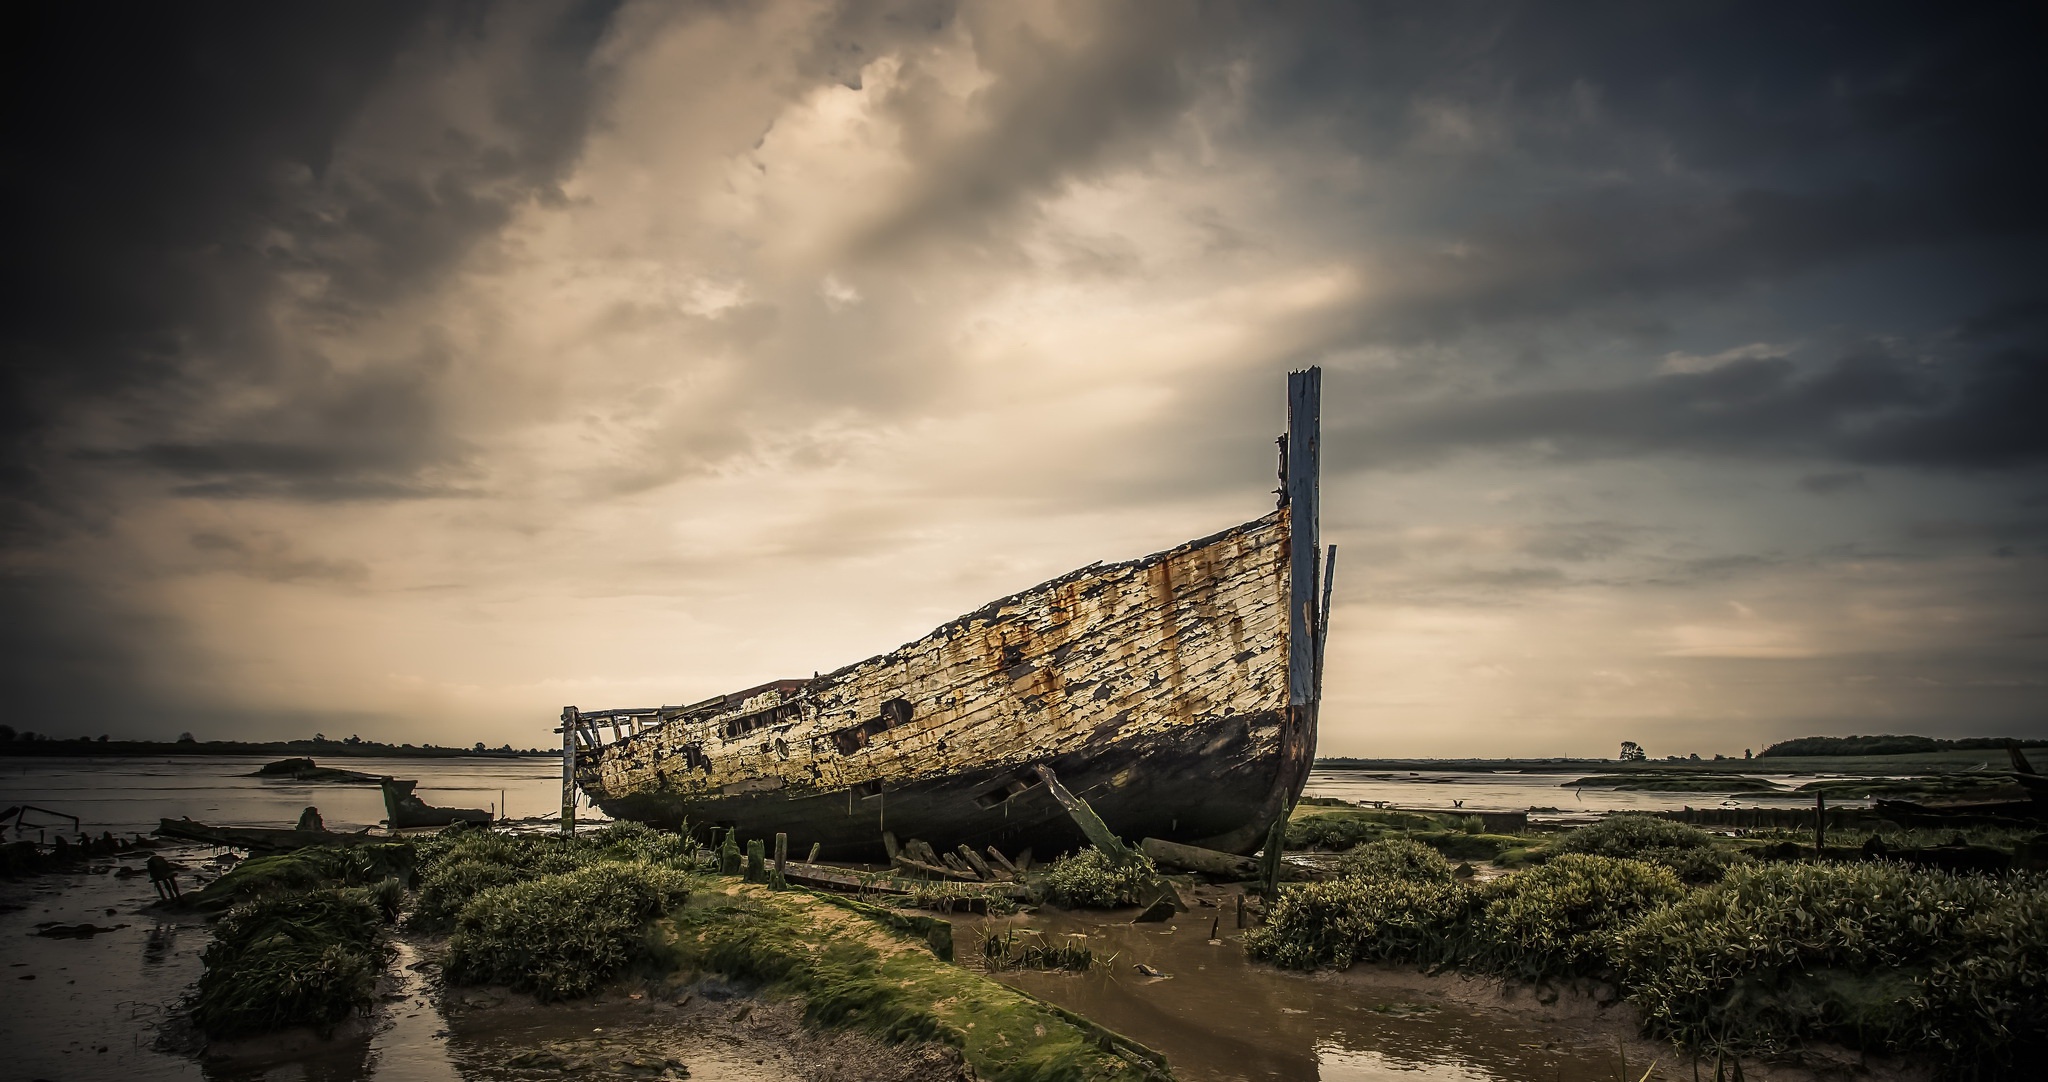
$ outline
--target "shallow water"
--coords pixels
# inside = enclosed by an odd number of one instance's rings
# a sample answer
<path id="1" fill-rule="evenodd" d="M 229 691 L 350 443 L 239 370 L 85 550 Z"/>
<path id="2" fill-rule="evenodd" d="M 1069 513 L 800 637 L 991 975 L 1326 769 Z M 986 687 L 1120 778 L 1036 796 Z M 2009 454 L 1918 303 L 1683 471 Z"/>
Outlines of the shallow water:
<path id="1" fill-rule="evenodd" d="M 174 756 L 144 758 L 0 757 L 0 807 L 29 804 L 81 818 L 81 828 L 94 835 L 109 830 L 118 836 L 153 831 L 161 818 L 187 817 L 214 825 L 249 826 L 291 826 L 305 806 L 317 806 L 329 830 L 353 830 L 380 825 L 386 814 L 380 788 L 373 784 L 299 783 L 250 776 L 274 756 Z M 558 759 L 499 759 L 349 758 L 324 761 L 321 765 L 420 781 L 416 794 L 431 805 L 504 809 L 511 818 L 559 814 L 561 789 Z M 38 814 L 33 822 L 51 825 L 49 833 L 71 833 L 69 821 Z M 9 830 L 7 838 L 34 837 L 34 827 L 24 834 Z"/>
<path id="2" fill-rule="evenodd" d="M 980 935 L 1013 929 L 1049 936 L 1085 935 L 1096 964 L 1084 974 L 1011 969 L 991 976 L 1086 1016 L 1162 1053 L 1187 1082 L 1361 1082 L 1397 1079 L 1419 1082 L 1540 1082 L 1611 1077 L 1617 1061 L 1612 1037 L 1583 1026 L 1550 1023 L 1472 1002 L 1481 987 L 1362 969 L 1339 976 L 1308 977 L 1250 963 L 1243 956 L 1228 894 L 1203 891 L 1217 908 L 1199 907 L 1163 923 L 1130 924 L 1130 913 L 1078 914 L 1051 910 L 1000 919 L 956 918 L 956 948 L 965 964 L 978 965 Z M 1168 976 L 1153 979 L 1135 970 L 1140 963 Z M 1218 940 L 1209 939 L 1212 920 L 1220 924 Z"/>
<path id="3" fill-rule="evenodd" d="M 1692 792 L 1666 793 L 1571 787 L 1566 783 L 1581 775 L 1540 773 L 1429 771 L 1374 772 L 1343 770 L 1315 770 L 1305 788 L 1304 796 L 1387 803 L 1405 809 L 1447 812 L 1470 811 L 1521 811 L 1541 808 L 1534 818 L 1588 816 L 1611 811 L 1661 811 L 1716 807 L 1811 807 L 1813 795 L 1793 793 L 1789 785 L 1779 793 Z M 1768 781 L 1785 787 L 1790 779 L 1782 775 L 1751 774 L 1730 776 Z M 1864 801 L 1830 798 L 1830 805 L 1849 806 L 1868 803 Z M 1809 775 L 1796 780 L 1801 783 L 1835 777 L 1831 775 Z"/>

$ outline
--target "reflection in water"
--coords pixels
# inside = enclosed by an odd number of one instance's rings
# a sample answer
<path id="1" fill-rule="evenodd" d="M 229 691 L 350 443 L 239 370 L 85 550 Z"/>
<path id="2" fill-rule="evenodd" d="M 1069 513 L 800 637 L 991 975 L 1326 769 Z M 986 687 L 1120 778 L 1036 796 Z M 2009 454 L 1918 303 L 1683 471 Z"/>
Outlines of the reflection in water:
<path id="1" fill-rule="evenodd" d="M 1129 924 L 1129 911 L 1096 916 L 1049 911 L 998 919 L 955 918 L 963 957 L 979 958 L 973 946 L 983 931 L 1014 927 L 1050 935 L 1085 934 L 1098 962 L 1087 974 L 1009 970 L 996 978 L 1090 1017 L 1166 1055 L 1178 1076 L 1191 1082 L 1311 1081 L 1400 1077 L 1405 1082 L 1551 1082 L 1556 1078 L 1597 1078 L 1612 1073 L 1612 1052 L 1588 1043 L 1592 1036 L 1456 1002 L 1428 983 L 1391 978 L 1376 987 L 1362 971 L 1343 978 L 1296 975 L 1247 962 L 1227 916 L 1218 941 L 1207 938 L 1212 920 L 1233 910 L 1228 894 L 1205 888 L 1199 896 L 1219 905 L 1195 909 L 1161 924 Z M 1134 968 L 1141 963 L 1168 976 L 1148 979 Z"/>
<path id="2" fill-rule="evenodd" d="M 1350 1050 L 1330 1043 L 1316 1046 L 1315 1053 L 1321 1082 L 1410 1082 L 1417 1078 L 1418 1065 L 1414 1062 L 1397 1059 L 1377 1051 Z M 1493 1077 L 1450 1062 L 1430 1063 L 1427 1078 L 1458 1082 L 1486 1082 Z"/>

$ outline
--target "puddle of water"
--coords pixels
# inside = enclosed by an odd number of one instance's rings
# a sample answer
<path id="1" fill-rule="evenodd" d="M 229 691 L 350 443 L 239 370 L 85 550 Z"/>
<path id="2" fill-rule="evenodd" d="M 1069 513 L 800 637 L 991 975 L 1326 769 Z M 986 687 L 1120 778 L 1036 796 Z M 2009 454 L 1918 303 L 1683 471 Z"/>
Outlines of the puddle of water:
<path id="1" fill-rule="evenodd" d="M 1364 970 L 1338 977 L 1308 977 L 1250 963 L 1244 958 L 1228 897 L 1205 889 L 1201 897 L 1224 900 L 1217 908 L 1198 907 L 1165 923 L 1133 925 L 1128 915 L 1085 915 L 1046 910 L 1008 918 L 956 918 L 956 941 L 966 964 L 977 964 L 979 937 L 984 930 L 1036 931 L 1051 937 L 1084 933 L 1097 962 L 1086 974 L 1017 970 L 991 974 L 998 979 L 1091 1018 L 1165 1054 L 1180 1077 L 1191 1082 L 1322 1082 L 1400 1079 L 1404 1082 L 1552 1082 L 1559 1078 L 1608 1078 L 1616 1068 L 1613 1045 L 1586 1030 L 1462 1003 L 1424 980 L 1387 980 L 1382 987 Z M 1169 976 L 1145 978 L 1133 967 L 1142 964 Z M 1220 920 L 1222 940 L 1208 940 L 1212 920 Z"/>
<path id="2" fill-rule="evenodd" d="M 196 1063 L 154 1051 L 158 1027 L 201 968 L 199 956 L 209 941 L 208 930 L 194 917 L 180 919 L 144 909 L 155 897 L 146 877 L 117 878 L 114 869 L 142 864 L 140 858 L 108 859 L 90 865 L 108 871 L 43 876 L 0 885 L 0 982 L 5 991 L 0 1017 L 0 1048 L 6 1049 L 5 1076 L 27 1079 L 123 1078 L 147 1082 L 197 1080 L 203 1077 Z M 36 934 L 37 926 L 46 922 L 114 928 L 85 938 L 50 939 Z"/>

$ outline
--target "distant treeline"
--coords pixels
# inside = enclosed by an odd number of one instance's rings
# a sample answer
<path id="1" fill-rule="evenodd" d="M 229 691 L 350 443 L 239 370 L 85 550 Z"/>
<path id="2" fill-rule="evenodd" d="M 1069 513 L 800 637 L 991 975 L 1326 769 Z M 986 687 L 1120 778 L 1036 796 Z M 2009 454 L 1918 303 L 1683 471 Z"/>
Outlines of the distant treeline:
<path id="1" fill-rule="evenodd" d="M 107 737 L 54 738 L 31 732 L 16 733 L 10 726 L 0 725 L 0 756 L 112 756 L 219 755 L 353 757 L 409 757 L 434 758 L 487 756 L 494 757 L 559 756 L 559 750 L 511 748 L 510 744 L 491 749 L 480 743 L 464 747 L 402 744 L 392 745 L 354 737 L 338 740 L 321 737 L 283 741 L 197 741 L 188 734 L 175 741 L 112 740 Z"/>
<path id="2" fill-rule="evenodd" d="M 2048 738 L 2010 739 L 1999 737 L 1945 739 L 1906 735 L 1853 735 L 1844 737 L 1803 737 L 1770 745 L 1760 753 L 1760 757 L 1849 756 L 1905 754 L 1947 751 L 2002 750 L 2012 741 L 2023 747 L 2048 747 Z"/>

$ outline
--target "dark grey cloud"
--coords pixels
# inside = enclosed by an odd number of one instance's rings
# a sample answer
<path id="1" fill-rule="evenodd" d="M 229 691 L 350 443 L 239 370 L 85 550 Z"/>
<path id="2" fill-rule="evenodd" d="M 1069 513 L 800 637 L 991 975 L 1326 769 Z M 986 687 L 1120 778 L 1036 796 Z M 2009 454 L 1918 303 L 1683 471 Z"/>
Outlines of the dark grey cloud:
<path id="1" fill-rule="evenodd" d="M 2004 350 L 1942 370 L 1910 362 L 1870 346 L 1810 372 L 1781 357 L 1735 360 L 1703 372 L 1669 373 L 1606 386 L 1457 396 L 1333 424 L 1329 442 L 1338 468 L 1391 466 L 1489 447 L 1567 460 L 1669 453 L 1747 458 L 1778 457 L 1963 470 L 2034 468 L 2048 461 L 2048 427 L 2037 423 L 2048 403 L 2048 354 Z"/>
<path id="2" fill-rule="evenodd" d="M 555 197 L 554 182 L 579 147 L 595 82 L 587 61 L 611 11 L 609 2 L 493 8 L 395 3 L 278 5 L 225 3 L 196 9 L 154 5 L 118 13 L 58 4 L 10 8 L 5 171 L 0 173 L 0 199 L 14 209 L 13 257 L 0 270 L 0 352 L 8 359 L 0 378 L 0 499 L 18 508 L 17 524 L 50 507 L 91 516 L 52 434 L 90 411 L 123 417 L 133 444 L 86 457 L 162 467 L 209 485 L 310 493 L 395 493 L 420 486 L 412 474 L 449 465 L 448 448 L 432 432 L 433 368 L 394 357 L 411 375 L 338 376 L 318 350 L 280 336 L 270 309 L 298 281 L 319 281 L 315 305 L 334 326 L 425 288 L 529 199 Z M 427 100 L 450 67 L 494 50 L 479 131 L 425 109 L 419 132 L 404 130 L 411 97 Z M 342 141 L 378 112 L 397 161 L 338 161 Z M 267 391 L 269 410 L 224 412 L 221 401 Z"/>

